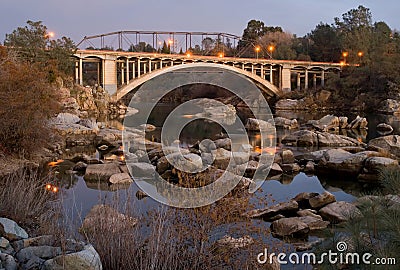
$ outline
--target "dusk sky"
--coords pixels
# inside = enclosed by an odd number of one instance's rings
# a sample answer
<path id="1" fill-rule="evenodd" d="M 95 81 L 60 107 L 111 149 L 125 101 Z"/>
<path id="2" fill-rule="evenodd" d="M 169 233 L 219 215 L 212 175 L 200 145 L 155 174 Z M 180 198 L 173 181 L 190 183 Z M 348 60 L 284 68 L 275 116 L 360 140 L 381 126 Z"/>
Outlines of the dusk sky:
<path id="1" fill-rule="evenodd" d="M 3 42 L 6 34 L 19 26 L 23 26 L 27 20 L 41 20 L 50 30 L 56 32 L 56 37 L 67 36 L 73 39 L 77 43 L 86 35 L 91 35 L 122 30 L 149 30 L 172 31 L 202 31 L 225 32 L 240 35 L 250 19 L 256 19 L 264 21 L 267 26 L 280 26 L 286 31 L 302 36 L 311 31 L 320 22 L 333 23 L 333 17 L 339 17 L 352 8 L 356 8 L 360 5 L 370 8 L 374 21 L 384 21 L 392 28 L 400 30 L 400 5 L 398 0 L 376 0 L 362 1 L 340 0 L 276 0 L 272 1 L 264 0 L 241 1 L 235 0 L 201 0 L 193 1 L 171 0 L 113 0 L 1 0 L 0 17 L 0 41 Z"/>

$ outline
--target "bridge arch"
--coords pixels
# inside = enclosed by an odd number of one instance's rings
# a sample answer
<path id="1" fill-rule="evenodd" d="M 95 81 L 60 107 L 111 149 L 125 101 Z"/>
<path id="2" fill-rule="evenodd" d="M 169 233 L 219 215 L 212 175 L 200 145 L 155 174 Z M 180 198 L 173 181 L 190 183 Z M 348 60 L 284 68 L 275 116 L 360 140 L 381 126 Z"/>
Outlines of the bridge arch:
<path id="1" fill-rule="evenodd" d="M 281 96 L 282 92 L 274 85 L 258 76 L 242 69 L 236 67 L 220 64 L 214 63 L 210 63 L 199 62 L 195 63 L 188 63 L 166 67 L 144 74 L 139 78 L 135 79 L 128 84 L 119 89 L 113 96 L 113 100 L 117 101 L 142 84 L 156 77 L 166 73 L 179 71 L 183 71 L 184 69 L 200 67 L 198 68 L 204 68 L 204 72 L 206 72 L 207 68 L 227 70 L 246 77 L 246 78 L 254 83 L 259 88 L 263 91 L 270 96 Z"/>

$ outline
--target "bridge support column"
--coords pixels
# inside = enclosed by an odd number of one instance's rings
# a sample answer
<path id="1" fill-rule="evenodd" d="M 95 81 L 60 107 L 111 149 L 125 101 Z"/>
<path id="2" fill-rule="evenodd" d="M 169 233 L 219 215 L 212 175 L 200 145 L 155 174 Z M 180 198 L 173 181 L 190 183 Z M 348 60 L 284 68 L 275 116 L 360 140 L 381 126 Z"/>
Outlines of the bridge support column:
<path id="1" fill-rule="evenodd" d="M 147 72 L 147 67 L 146 63 L 143 63 L 143 74 L 146 74 Z"/>
<path id="2" fill-rule="evenodd" d="M 149 72 L 153 71 L 152 70 L 152 63 L 150 59 L 149 61 Z"/>
<path id="3" fill-rule="evenodd" d="M 254 74 L 254 65 L 252 63 L 251 68 L 251 73 Z"/>
<path id="4" fill-rule="evenodd" d="M 281 83 L 282 91 L 285 92 L 290 92 L 291 90 L 291 70 L 290 66 L 286 65 L 285 64 L 282 68 L 281 79 L 282 80 Z"/>
<path id="5" fill-rule="evenodd" d="M 136 77 L 140 78 L 141 73 L 140 75 L 141 71 L 141 64 L 140 57 L 137 62 L 138 64 L 137 63 L 138 69 L 138 76 Z"/>
<path id="6" fill-rule="evenodd" d="M 301 75 L 299 71 L 297 74 L 297 90 L 300 90 L 301 88 Z"/>
<path id="7" fill-rule="evenodd" d="M 79 62 L 79 84 L 82 85 L 83 85 L 83 61 L 80 57 Z"/>
<path id="8" fill-rule="evenodd" d="M 121 84 L 124 85 L 125 83 L 125 63 L 121 63 Z"/>
<path id="9" fill-rule="evenodd" d="M 308 71 L 306 68 L 305 73 L 305 87 L 304 87 L 306 91 L 308 88 Z"/>
<path id="10" fill-rule="evenodd" d="M 260 74 L 262 79 L 265 79 L 264 68 L 263 64 L 262 66 L 261 64 L 261 72 L 260 70 L 261 74 Z"/>
<path id="11" fill-rule="evenodd" d="M 136 61 L 133 61 L 132 70 L 132 79 L 135 79 L 136 76 L 135 72 L 136 74 L 136 69 L 135 71 L 136 67 Z"/>
<path id="12" fill-rule="evenodd" d="M 126 84 L 129 84 L 130 79 L 129 76 L 129 59 L 127 59 L 126 62 Z"/>
<path id="13" fill-rule="evenodd" d="M 325 85 L 325 72 L 326 71 L 322 70 L 321 77 L 321 86 L 324 87 Z"/>
<path id="14" fill-rule="evenodd" d="M 76 61 L 75 64 L 75 83 L 78 84 L 79 84 L 79 62 Z"/>
<path id="15" fill-rule="evenodd" d="M 270 83 L 273 84 L 273 68 L 271 64 L 270 69 L 270 77 L 269 80 L 270 78 Z"/>
<path id="16" fill-rule="evenodd" d="M 160 60 L 160 64 L 159 68 L 162 69 L 163 65 L 163 62 L 161 58 Z"/>
<path id="17" fill-rule="evenodd" d="M 117 65 L 116 58 L 111 56 L 106 56 L 106 58 L 104 61 L 104 73 L 103 71 L 104 77 L 104 84 L 103 86 L 106 91 L 111 95 L 115 93 L 117 89 Z"/>
<path id="18" fill-rule="evenodd" d="M 315 74 L 313 74 L 313 88 L 316 89 L 317 83 L 317 75 Z"/>

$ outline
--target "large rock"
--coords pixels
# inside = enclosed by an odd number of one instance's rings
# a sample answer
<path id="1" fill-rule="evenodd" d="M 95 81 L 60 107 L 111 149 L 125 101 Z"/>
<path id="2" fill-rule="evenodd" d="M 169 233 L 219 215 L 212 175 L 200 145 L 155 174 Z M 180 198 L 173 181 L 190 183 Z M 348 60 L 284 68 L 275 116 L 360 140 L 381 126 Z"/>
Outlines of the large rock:
<path id="1" fill-rule="evenodd" d="M 137 162 L 139 163 L 130 163 L 126 165 L 130 166 L 133 176 L 152 176 L 155 174 L 156 168 L 156 167 L 151 164 L 142 162 Z"/>
<path id="2" fill-rule="evenodd" d="M 128 184 L 133 182 L 133 180 L 132 179 L 128 173 L 118 173 L 113 175 L 109 178 L 109 182 L 112 184 Z"/>
<path id="3" fill-rule="evenodd" d="M 269 207 L 262 209 L 258 209 L 252 210 L 242 215 L 249 218 L 260 218 L 269 219 L 277 215 L 282 214 L 284 215 L 290 213 L 296 213 L 299 208 L 299 206 L 297 202 L 293 200 L 289 200 L 291 201 L 279 203 L 270 207 Z"/>
<path id="4" fill-rule="evenodd" d="M 322 159 L 318 164 L 318 173 L 323 174 L 338 173 L 345 174 L 351 176 L 356 176 L 360 173 L 362 169 L 364 164 L 364 160 L 368 157 L 367 153 L 362 152 L 355 154 L 353 154 L 342 149 L 330 149 L 325 152 Z"/>
<path id="5" fill-rule="evenodd" d="M 328 204 L 336 201 L 336 199 L 334 195 L 326 191 L 316 196 L 312 197 L 309 199 L 309 203 L 312 208 L 317 209 L 322 207 Z"/>
<path id="6" fill-rule="evenodd" d="M 275 118 L 274 119 L 274 123 L 276 127 L 278 127 L 286 129 L 295 129 L 299 128 L 299 125 L 297 120 L 295 119 L 289 119 L 282 117 L 277 117 Z"/>
<path id="7" fill-rule="evenodd" d="M 282 163 L 285 164 L 290 164 L 295 162 L 295 158 L 293 152 L 290 150 L 283 150 L 281 153 Z"/>
<path id="8" fill-rule="evenodd" d="M 310 230 L 321 230 L 327 228 L 327 226 L 331 223 L 328 221 L 323 221 L 322 218 L 314 217 L 309 215 L 307 216 L 299 217 L 299 219 L 302 223 L 303 222 L 308 225 Z"/>
<path id="9" fill-rule="evenodd" d="M 389 133 L 393 132 L 393 127 L 390 125 L 385 123 L 381 123 L 377 125 L 376 129 L 378 132 L 378 133 L 386 135 L 391 134 Z"/>
<path id="10" fill-rule="evenodd" d="M 248 118 L 245 128 L 250 131 L 261 131 L 259 130 L 265 131 L 274 130 L 274 126 L 270 123 L 266 121 L 259 119 L 252 118 Z"/>
<path id="11" fill-rule="evenodd" d="M 350 203 L 342 201 L 338 202 L 334 202 L 324 207 L 319 210 L 319 214 L 325 219 L 333 223 L 338 223 L 342 222 L 347 221 L 352 217 L 357 217 L 361 216 L 361 212 L 358 210 L 356 206 Z"/>
<path id="12" fill-rule="evenodd" d="M 233 249 L 237 249 L 246 247 L 254 243 L 254 239 L 251 237 L 247 235 L 243 237 L 235 238 L 231 236 L 227 235 L 224 236 L 224 237 L 218 240 L 217 239 L 217 244 L 221 245 L 222 246 L 226 246 Z"/>
<path id="13" fill-rule="evenodd" d="M 299 237 L 306 235 L 310 230 L 309 226 L 298 217 L 292 217 L 290 218 L 282 218 L 273 222 L 272 221 L 271 228 L 272 234 L 279 237 L 288 237 L 286 236 L 295 237 Z"/>
<path id="14" fill-rule="evenodd" d="M 383 101 L 382 101 L 379 106 L 379 111 L 384 113 L 395 114 L 400 113 L 400 102 L 396 100 L 392 99 L 387 99 Z"/>
<path id="15" fill-rule="evenodd" d="M 295 132 L 290 135 L 287 136 L 282 139 L 282 143 L 284 144 L 303 147 L 301 146 L 318 146 L 318 141 L 317 134 L 311 131 L 307 130 L 301 130 Z"/>
<path id="16" fill-rule="evenodd" d="M 55 257 L 55 258 L 45 261 L 43 268 L 45 270 L 61 270 L 65 269 L 78 270 L 102 270 L 102 264 L 99 255 L 92 245 L 86 245 L 82 251 L 78 252 Z"/>
<path id="17" fill-rule="evenodd" d="M 54 123 L 57 124 L 77 124 L 81 121 L 80 120 L 79 116 L 69 113 L 59 113 L 55 119 L 54 118 Z"/>
<path id="18" fill-rule="evenodd" d="M 367 129 L 368 127 L 368 123 L 366 119 L 359 116 L 357 116 L 353 121 L 348 124 L 347 128 L 350 129 L 360 129 L 358 130 Z"/>
<path id="19" fill-rule="evenodd" d="M 119 232 L 132 227 L 137 224 L 138 220 L 137 219 L 121 213 L 116 210 L 110 206 L 101 204 L 101 205 L 94 205 L 84 219 L 80 230 L 89 233 L 93 231 L 115 232 Z"/>
<path id="20" fill-rule="evenodd" d="M 388 135 L 390 136 L 381 137 L 373 139 L 369 141 L 368 146 L 380 151 L 381 152 L 394 155 L 400 158 L 400 136 L 398 135 Z"/>
<path id="21" fill-rule="evenodd" d="M 383 169 L 387 168 L 388 167 L 396 167 L 400 164 L 399 163 L 397 160 L 389 159 L 391 158 L 379 157 L 369 157 L 371 158 L 367 158 L 365 162 L 365 169 L 370 173 L 378 173 Z"/>
<path id="22" fill-rule="evenodd" d="M 14 221 L 10 219 L 6 218 L 0 218 L 0 236 L 3 236 L 9 240 L 12 241 L 28 238 L 28 235 L 26 231 L 22 228 Z"/>
<path id="23" fill-rule="evenodd" d="M 303 100 L 285 99 L 280 99 L 275 105 L 276 110 L 303 110 L 307 109 L 303 106 Z"/>
<path id="24" fill-rule="evenodd" d="M 300 208 L 307 208 L 311 207 L 309 203 L 309 200 L 314 197 L 318 196 L 320 194 L 313 192 L 303 192 L 298 194 L 292 199 L 297 202 Z"/>
<path id="25" fill-rule="evenodd" d="M 118 165 L 114 163 L 108 163 L 104 164 L 90 164 L 87 166 L 84 178 L 87 181 L 98 181 L 105 182 L 109 180 L 111 176 L 117 174 L 121 173 L 121 171 Z"/>
<path id="26" fill-rule="evenodd" d="M 312 122 L 312 125 L 319 130 L 322 131 L 336 130 L 339 128 L 340 124 L 339 118 L 337 116 L 331 115 L 326 115 L 319 120 L 314 122 Z"/>
<path id="27" fill-rule="evenodd" d="M 17 262 L 16 261 L 14 257 L 8 254 L 2 253 L 0 253 L 0 267 L 1 265 L 3 266 L 5 270 L 17 270 L 18 268 Z"/>
<path id="28" fill-rule="evenodd" d="M 363 143 L 353 138 L 348 137 L 343 135 L 338 135 L 325 132 L 316 132 L 317 136 L 318 144 L 319 147 L 323 147 L 327 146 L 331 147 L 352 146 L 357 146 L 364 145 Z"/>

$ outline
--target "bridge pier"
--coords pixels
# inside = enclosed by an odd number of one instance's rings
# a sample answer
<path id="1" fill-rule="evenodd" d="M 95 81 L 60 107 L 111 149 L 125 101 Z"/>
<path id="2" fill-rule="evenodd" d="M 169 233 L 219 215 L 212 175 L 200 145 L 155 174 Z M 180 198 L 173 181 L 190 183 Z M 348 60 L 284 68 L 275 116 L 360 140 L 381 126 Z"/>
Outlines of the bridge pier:
<path id="1" fill-rule="evenodd" d="M 289 65 L 283 65 L 282 69 L 281 70 L 281 90 L 284 92 L 290 92 L 291 90 L 291 69 Z"/>

